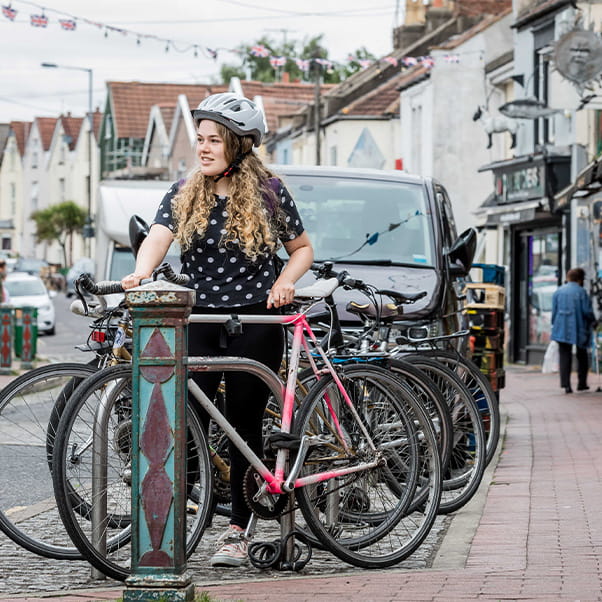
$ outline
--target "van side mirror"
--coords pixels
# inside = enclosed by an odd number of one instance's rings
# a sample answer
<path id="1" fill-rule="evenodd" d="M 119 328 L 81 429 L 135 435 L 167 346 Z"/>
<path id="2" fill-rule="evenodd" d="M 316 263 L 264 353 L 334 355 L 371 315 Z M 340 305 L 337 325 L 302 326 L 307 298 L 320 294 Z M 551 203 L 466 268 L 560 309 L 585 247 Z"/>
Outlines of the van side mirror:
<path id="1" fill-rule="evenodd" d="M 477 233 L 474 228 L 470 228 L 462 232 L 447 252 L 450 274 L 457 276 L 466 276 L 469 272 L 471 268 L 476 250 L 477 237 Z"/>
<path id="2" fill-rule="evenodd" d="M 148 234 L 149 230 L 149 226 L 144 219 L 137 215 L 133 215 L 130 219 L 129 224 L 129 235 L 130 245 L 135 258 L 142 243 Z"/>

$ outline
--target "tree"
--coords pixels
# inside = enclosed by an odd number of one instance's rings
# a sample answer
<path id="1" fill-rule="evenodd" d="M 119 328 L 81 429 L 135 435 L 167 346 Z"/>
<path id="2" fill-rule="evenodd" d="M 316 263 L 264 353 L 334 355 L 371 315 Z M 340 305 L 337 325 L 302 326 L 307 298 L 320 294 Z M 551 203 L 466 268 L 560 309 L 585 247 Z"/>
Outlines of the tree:
<path id="1" fill-rule="evenodd" d="M 31 219 L 36 223 L 36 238 L 38 242 L 58 242 L 62 250 L 64 267 L 71 265 L 72 261 L 73 233 L 81 233 L 86 222 L 87 212 L 73 201 L 66 201 L 61 203 L 36 211 L 31 214 Z M 67 247 L 69 247 L 69 262 L 67 255 Z"/>

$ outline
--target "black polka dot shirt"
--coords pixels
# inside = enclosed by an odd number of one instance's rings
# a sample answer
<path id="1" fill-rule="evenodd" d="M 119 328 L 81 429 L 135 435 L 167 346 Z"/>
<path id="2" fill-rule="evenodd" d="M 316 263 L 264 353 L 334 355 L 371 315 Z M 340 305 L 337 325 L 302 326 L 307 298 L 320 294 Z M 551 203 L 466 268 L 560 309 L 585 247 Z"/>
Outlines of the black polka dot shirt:
<path id="1" fill-rule="evenodd" d="M 181 255 L 182 271 L 191 277 L 189 287 L 195 290 L 197 306 L 211 308 L 230 308 L 254 304 L 266 300 L 270 289 L 276 278 L 272 255 L 267 251 L 255 261 L 250 261 L 239 247 L 231 241 L 226 247 L 221 241 L 225 231 L 227 197 L 215 195 L 206 232 L 202 237 L 195 235 L 191 247 Z M 288 190 L 280 183 L 277 196 L 284 215 L 284 224 L 279 229 L 279 237 L 282 242 L 286 242 L 299 236 L 304 230 L 297 208 Z M 167 227 L 173 232 L 175 228 L 172 210 L 172 201 L 179 188 L 178 183 L 174 183 L 161 202 L 153 222 Z M 266 200 L 266 208 L 270 216 L 274 212 Z"/>

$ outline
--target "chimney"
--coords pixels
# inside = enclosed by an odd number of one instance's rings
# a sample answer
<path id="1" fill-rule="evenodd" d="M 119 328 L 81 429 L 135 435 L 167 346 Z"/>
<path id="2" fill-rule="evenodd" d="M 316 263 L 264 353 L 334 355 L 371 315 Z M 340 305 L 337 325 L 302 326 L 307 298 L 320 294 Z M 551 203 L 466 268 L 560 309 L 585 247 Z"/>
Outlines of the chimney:
<path id="1" fill-rule="evenodd" d="M 284 71 L 283 70 L 281 77 L 281 82 L 286 84 L 290 83 L 290 75 L 288 72 Z"/>

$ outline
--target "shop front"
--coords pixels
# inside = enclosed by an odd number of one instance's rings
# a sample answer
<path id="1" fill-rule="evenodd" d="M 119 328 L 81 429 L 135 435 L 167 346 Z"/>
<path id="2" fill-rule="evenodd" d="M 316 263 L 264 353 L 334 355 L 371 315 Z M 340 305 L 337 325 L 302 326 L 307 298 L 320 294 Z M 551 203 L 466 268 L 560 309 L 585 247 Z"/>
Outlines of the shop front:
<path id="1" fill-rule="evenodd" d="M 554 195 L 567 186 L 570 180 L 570 155 L 534 154 L 483 166 L 479 171 L 492 171 L 494 178 L 494 192 L 484 209 L 486 216 L 486 227 L 502 230 L 503 243 L 503 262 L 508 268 L 508 277 L 506 282 L 507 302 L 507 356 L 509 361 L 530 364 L 541 364 L 550 335 L 551 327 L 551 301 L 553 293 L 562 281 L 562 275 L 566 269 L 563 251 L 569 242 L 565 233 L 565 216 L 554 206 Z"/>

